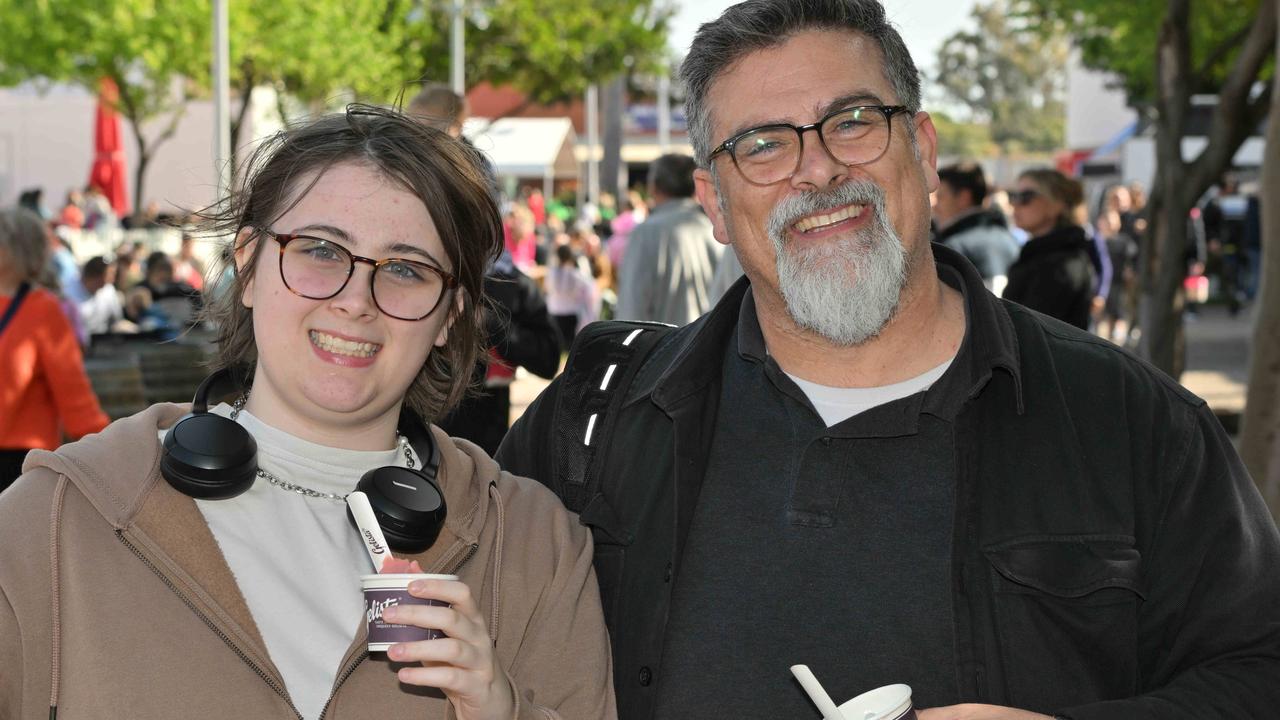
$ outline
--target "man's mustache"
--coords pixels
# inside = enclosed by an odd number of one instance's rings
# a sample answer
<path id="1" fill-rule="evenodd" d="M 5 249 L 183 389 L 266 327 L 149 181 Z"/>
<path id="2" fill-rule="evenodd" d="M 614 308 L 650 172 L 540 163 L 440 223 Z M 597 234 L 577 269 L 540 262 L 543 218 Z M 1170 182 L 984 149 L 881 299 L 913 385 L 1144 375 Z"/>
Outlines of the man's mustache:
<path id="1" fill-rule="evenodd" d="M 878 213 L 882 213 L 884 206 L 884 192 L 877 184 L 867 181 L 849 181 L 826 190 L 808 192 L 786 197 L 773 208 L 768 219 L 768 231 L 771 237 L 780 243 L 785 240 L 785 231 L 793 224 L 805 216 L 832 211 L 854 203 L 871 207 Z"/>

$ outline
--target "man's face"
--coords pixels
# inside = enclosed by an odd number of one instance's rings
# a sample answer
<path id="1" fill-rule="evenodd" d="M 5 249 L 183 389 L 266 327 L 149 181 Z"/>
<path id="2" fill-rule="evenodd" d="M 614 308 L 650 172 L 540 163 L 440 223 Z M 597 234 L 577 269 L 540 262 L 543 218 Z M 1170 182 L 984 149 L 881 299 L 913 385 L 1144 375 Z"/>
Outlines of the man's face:
<path id="1" fill-rule="evenodd" d="M 794 323 L 841 345 L 855 345 L 876 335 L 897 309 L 902 291 L 919 272 L 933 272 L 928 237 L 930 216 L 929 193 L 937 186 L 935 132 L 929 117 L 921 112 L 913 118 L 903 113 L 892 117 L 889 145 L 882 156 L 870 163 L 849 167 L 831 157 L 814 131 L 805 132 L 800 164 L 792 178 L 762 187 L 746 182 L 726 152 L 714 158 L 720 188 L 706 169 L 695 172 L 698 198 L 712 219 L 717 239 L 733 246 L 751 282 L 760 312 L 772 315 L 784 311 Z M 883 57 L 877 45 L 860 33 L 818 30 L 798 33 L 779 46 L 749 54 L 716 78 L 708 92 L 713 146 L 747 129 L 772 123 L 810 124 L 841 107 L 856 105 L 894 105 L 899 103 L 883 70 Z M 914 126 L 919 149 L 913 148 L 908 125 Z"/>

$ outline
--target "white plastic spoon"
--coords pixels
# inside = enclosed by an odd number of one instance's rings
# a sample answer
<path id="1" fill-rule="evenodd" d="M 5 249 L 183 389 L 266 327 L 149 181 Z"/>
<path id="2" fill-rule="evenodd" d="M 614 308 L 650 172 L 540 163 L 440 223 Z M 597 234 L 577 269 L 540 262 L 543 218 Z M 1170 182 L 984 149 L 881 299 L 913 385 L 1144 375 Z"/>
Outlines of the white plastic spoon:
<path id="1" fill-rule="evenodd" d="M 388 545 L 366 494 L 360 491 L 353 491 L 347 497 L 346 501 L 360 531 L 361 537 L 374 567 L 376 573 L 381 573 L 384 560 L 390 556 Z"/>
<path id="2" fill-rule="evenodd" d="M 842 713 L 810 670 L 805 664 L 791 666 L 790 670 L 823 715 L 824 720 L 842 720 Z"/>

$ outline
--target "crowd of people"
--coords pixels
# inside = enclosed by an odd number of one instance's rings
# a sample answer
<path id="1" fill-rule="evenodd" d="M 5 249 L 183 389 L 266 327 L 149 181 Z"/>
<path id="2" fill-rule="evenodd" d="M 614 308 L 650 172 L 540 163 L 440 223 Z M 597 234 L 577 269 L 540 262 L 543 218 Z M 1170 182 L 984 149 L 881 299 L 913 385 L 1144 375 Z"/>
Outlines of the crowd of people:
<path id="1" fill-rule="evenodd" d="M 680 69 L 693 156 L 658 157 L 643 190 L 576 210 L 530 186 L 504 199 L 489 159 L 461 136 L 465 98 L 431 85 L 401 110 L 359 105 L 290 126 L 255 149 L 236 194 L 199 218 L 221 243 L 215 269 L 197 266 L 191 237 L 174 257 L 124 247 L 77 267 L 49 219 L 25 208 L 0 212 L 0 457 L 17 479 L 0 502 L 0 716 L 210 717 L 676 720 L 693 717 L 813 717 L 816 696 L 788 670 L 804 662 L 838 699 L 903 683 L 920 720 L 1091 720 L 1271 717 L 1280 701 L 1280 533 L 1224 431 L 1205 403 L 1120 347 L 1132 337 L 1131 296 L 1144 228 L 1132 188 L 1108 188 L 1091 215 L 1080 182 L 1048 167 L 1027 169 L 1001 192 L 971 163 L 938 168 L 938 139 L 911 56 L 879 0 L 745 0 L 700 28 Z M 187 406 L 162 403 L 108 425 L 85 380 L 75 322 L 164 334 L 198 320 L 216 330 L 212 371 Z M 416 603 L 364 602 L 360 587 L 371 558 L 346 509 L 353 487 L 375 495 L 393 559 Z M 1246 259 L 1250 206 L 1227 186 L 1202 211 L 1218 246 Z M 516 367 L 555 379 L 509 430 L 507 390 Z M 370 651 L 367 624 L 375 620 L 432 633 Z"/>

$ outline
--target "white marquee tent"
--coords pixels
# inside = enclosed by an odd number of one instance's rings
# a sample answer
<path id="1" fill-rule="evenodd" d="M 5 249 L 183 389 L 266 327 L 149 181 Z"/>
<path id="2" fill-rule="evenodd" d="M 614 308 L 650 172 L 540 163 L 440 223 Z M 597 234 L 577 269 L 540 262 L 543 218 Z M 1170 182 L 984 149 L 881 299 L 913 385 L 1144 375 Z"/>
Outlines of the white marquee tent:
<path id="1" fill-rule="evenodd" d="M 553 195 L 553 182 L 558 179 L 574 179 L 579 177 L 579 164 L 576 158 L 576 135 L 568 118 L 502 118 L 492 121 L 481 118 L 472 118 L 464 125 L 464 135 L 479 149 L 486 153 L 494 164 L 498 178 L 541 179 L 543 183 L 543 194 L 549 198 Z"/>

